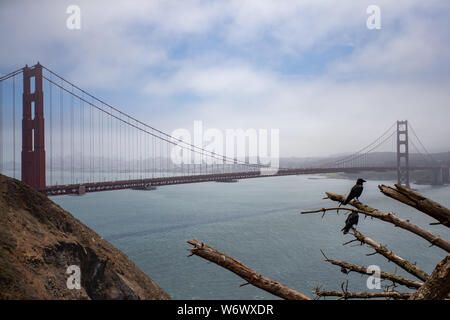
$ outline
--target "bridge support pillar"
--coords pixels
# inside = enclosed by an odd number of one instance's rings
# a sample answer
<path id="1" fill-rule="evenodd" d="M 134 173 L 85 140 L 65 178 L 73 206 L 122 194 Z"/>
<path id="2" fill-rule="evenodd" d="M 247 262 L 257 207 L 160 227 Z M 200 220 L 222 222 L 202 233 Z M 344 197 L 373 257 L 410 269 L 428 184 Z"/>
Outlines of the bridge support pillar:
<path id="1" fill-rule="evenodd" d="M 433 178 L 432 183 L 434 185 L 443 185 L 443 168 L 439 167 L 432 169 Z"/>
<path id="2" fill-rule="evenodd" d="M 443 184 L 449 184 L 450 182 L 450 171 L 449 167 L 443 167 L 442 170 L 442 176 Z"/>
<path id="3" fill-rule="evenodd" d="M 39 63 L 31 68 L 27 66 L 23 69 L 23 108 L 22 131 L 22 158 L 21 165 L 22 181 L 38 190 L 43 190 L 46 186 L 45 144 L 44 129 L 45 129 L 44 120 L 44 105 L 42 85 L 42 67 Z M 34 84 L 34 88 L 32 88 L 32 79 Z"/>
<path id="4" fill-rule="evenodd" d="M 397 164 L 398 184 L 403 185 L 410 189 L 409 170 L 409 154 L 408 131 L 408 123 L 405 119 L 405 121 L 397 121 Z"/>

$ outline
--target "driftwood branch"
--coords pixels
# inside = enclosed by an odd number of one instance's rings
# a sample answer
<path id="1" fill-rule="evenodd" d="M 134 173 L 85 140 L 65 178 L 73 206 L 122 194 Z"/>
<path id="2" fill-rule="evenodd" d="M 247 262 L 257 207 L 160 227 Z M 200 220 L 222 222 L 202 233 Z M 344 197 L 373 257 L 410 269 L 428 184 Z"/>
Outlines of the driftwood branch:
<path id="1" fill-rule="evenodd" d="M 406 286 L 409 288 L 417 288 L 421 287 L 424 283 L 417 281 L 413 280 L 394 274 L 381 271 L 380 276 L 382 279 L 386 279 L 398 284 Z M 347 272 L 352 271 L 362 274 L 371 275 L 374 273 L 367 270 L 367 268 L 348 263 L 344 261 L 339 261 L 327 258 L 324 259 L 324 260 L 334 265 L 340 266 L 342 269 L 340 270 L 346 270 L 346 274 Z"/>
<path id="2" fill-rule="evenodd" d="M 393 291 L 383 292 L 367 293 L 369 292 L 356 292 L 332 291 L 321 291 L 317 289 L 313 292 L 319 297 L 327 297 L 332 296 L 339 297 L 339 299 L 360 299 L 379 298 L 386 297 L 384 298 L 403 299 L 409 299 L 412 295 L 408 293 L 401 293 Z"/>
<path id="3" fill-rule="evenodd" d="M 412 300 L 438 300 L 448 298 L 450 293 L 450 256 L 446 256 L 441 262 L 440 261 L 429 278 L 410 298 Z"/>
<path id="4" fill-rule="evenodd" d="M 373 248 L 377 252 L 396 264 L 409 273 L 415 276 L 424 282 L 428 279 L 429 275 L 415 266 L 414 264 L 402 258 L 386 248 L 374 240 L 365 236 L 355 229 L 353 229 L 354 235 L 357 239 L 363 243 L 367 244 Z"/>
<path id="5" fill-rule="evenodd" d="M 450 210 L 444 206 L 423 196 L 420 194 L 410 189 L 398 184 L 395 184 L 395 189 L 391 187 L 383 185 L 379 186 L 380 191 L 387 196 L 413 207 L 422 212 L 432 217 L 437 220 L 442 224 L 450 228 Z"/>
<path id="6" fill-rule="evenodd" d="M 231 271 L 245 280 L 249 283 L 270 293 L 287 300 L 311 300 L 311 298 L 288 287 L 282 284 L 268 278 L 259 273 L 258 273 L 231 257 L 203 243 L 194 239 L 187 242 L 195 247 L 190 249 L 191 253 L 201 257 Z"/>
<path id="7" fill-rule="evenodd" d="M 356 212 L 364 214 L 368 216 L 376 218 L 386 222 L 394 224 L 396 226 L 411 232 L 421 237 L 430 243 L 450 253 L 450 242 L 445 240 L 429 231 L 406 220 L 400 218 L 391 212 L 388 213 L 380 211 L 357 201 L 353 200 L 349 203 L 357 209 L 343 207 L 329 208 L 324 208 L 317 210 L 301 212 L 302 214 L 318 212 L 323 212 L 335 210 L 344 210 Z M 326 193 L 328 198 L 334 201 L 341 202 L 345 200 L 345 196 L 328 192 Z"/>
<path id="8" fill-rule="evenodd" d="M 398 284 L 406 286 L 413 289 L 417 289 L 415 293 L 401 293 L 392 291 L 387 287 L 385 291 L 373 293 L 363 292 L 348 292 L 347 288 L 342 287 L 342 291 L 321 291 L 319 287 L 314 290 L 317 297 L 334 296 L 340 299 L 351 299 L 378 298 L 383 297 L 397 299 L 415 299 L 419 300 L 438 299 L 450 299 L 450 256 L 448 256 L 437 265 L 430 276 L 414 264 L 402 258 L 372 239 L 367 237 L 352 227 L 354 239 L 368 245 L 375 250 L 373 254 L 380 254 L 396 264 L 409 273 L 423 281 L 421 282 L 405 278 L 397 275 L 384 272 L 380 273 L 381 278 L 391 280 L 394 287 Z M 450 243 L 427 230 L 399 217 L 392 213 L 383 212 L 354 200 L 349 203 L 356 209 L 343 207 L 325 208 L 301 212 L 302 214 L 313 213 L 322 213 L 322 218 L 326 212 L 344 210 L 359 213 L 382 220 L 409 231 L 423 238 L 432 244 L 450 252 Z M 439 221 L 431 224 L 442 224 L 450 228 L 450 210 L 442 205 L 427 198 L 412 190 L 396 184 L 394 188 L 382 185 L 378 187 L 383 194 L 417 209 Z M 325 261 L 341 267 L 343 273 L 356 272 L 369 275 L 374 273 L 362 267 L 342 261 L 338 261 L 327 258 L 323 253 Z M 341 195 L 327 192 L 327 198 L 336 201 L 341 204 L 345 201 L 345 197 Z"/>

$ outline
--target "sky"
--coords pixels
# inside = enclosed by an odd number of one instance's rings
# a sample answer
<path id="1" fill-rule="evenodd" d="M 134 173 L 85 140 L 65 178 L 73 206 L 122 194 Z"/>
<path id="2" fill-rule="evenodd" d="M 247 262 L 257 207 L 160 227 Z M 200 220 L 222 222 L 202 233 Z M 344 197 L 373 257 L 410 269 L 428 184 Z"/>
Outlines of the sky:
<path id="1" fill-rule="evenodd" d="M 356 151 L 378 137 L 397 120 L 408 119 L 430 152 L 450 151 L 450 89 L 450 2 L 446 0 L 384 0 L 359 1 L 305 0 L 301 1 L 277 0 L 202 1 L 198 0 L 66 1 L 15 1 L 1 0 L 0 5 L 0 72 L 4 74 L 37 61 L 105 101 L 155 127 L 170 133 L 179 128 L 193 129 L 194 121 L 202 121 L 205 128 L 230 129 L 280 129 L 280 155 L 302 157 L 319 156 Z M 368 29 L 366 23 L 370 15 L 366 11 L 369 5 L 378 5 L 381 15 L 381 29 Z M 66 23 L 70 15 L 66 11 L 71 4 L 80 7 L 81 29 L 68 29 Z"/>

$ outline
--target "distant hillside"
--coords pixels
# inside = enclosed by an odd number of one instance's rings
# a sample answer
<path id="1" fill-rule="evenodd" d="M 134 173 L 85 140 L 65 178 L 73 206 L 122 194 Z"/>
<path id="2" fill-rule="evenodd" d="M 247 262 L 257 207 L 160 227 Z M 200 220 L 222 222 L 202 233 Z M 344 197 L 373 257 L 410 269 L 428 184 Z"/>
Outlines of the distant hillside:
<path id="1" fill-rule="evenodd" d="M 300 157 L 280 158 L 280 167 L 306 167 L 317 166 L 344 158 L 349 155 L 344 156 L 334 157 Z M 374 152 L 367 155 L 366 160 L 365 160 L 368 166 L 396 166 L 396 158 L 397 156 L 395 152 Z M 420 154 L 414 153 L 410 153 L 410 166 L 420 166 L 429 165 L 432 160 Z M 448 152 L 431 154 L 432 158 L 445 166 L 450 166 L 450 151 Z"/>
<path id="2" fill-rule="evenodd" d="M 46 197 L 19 181 L 0 175 L 0 299 L 166 299 L 170 298 L 158 285 L 145 274 L 123 253 L 102 238 L 96 233 Z M 66 280 L 71 276 L 65 272 L 70 265 L 77 265 L 81 271 L 81 289 L 68 289 Z"/>

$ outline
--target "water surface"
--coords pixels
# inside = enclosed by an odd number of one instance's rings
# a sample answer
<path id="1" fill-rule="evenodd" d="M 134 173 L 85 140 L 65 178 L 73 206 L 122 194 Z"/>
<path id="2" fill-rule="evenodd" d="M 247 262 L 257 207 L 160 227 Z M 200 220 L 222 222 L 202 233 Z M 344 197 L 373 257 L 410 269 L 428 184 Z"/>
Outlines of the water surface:
<path id="1" fill-rule="evenodd" d="M 310 296 L 315 287 L 320 285 L 327 290 L 340 290 L 341 283 L 348 281 L 349 291 L 377 291 L 366 289 L 367 276 L 351 273 L 347 275 L 340 272 L 340 268 L 323 261 L 321 250 L 330 258 L 345 261 L 363 266 L 379 265 L 383 271 L 394 272 L 413 278 L 379 255 L 365 256 L 374 250 L 356 243 L 345 246 L 341 244 L 353 239 L 353 235 L 343 235 L 340 231 L 347 216 L 343 213 L 327 213 L 322 219 L 321 214 L 300 215 L 299 211 L 335 206 L 334 202 L 322 199 L 325 191 L 346 194 L 353 185 L 354 181 L 339 179 L 319 179 L 315 176 L 289 176 L 242 180 L 237 183 L 218 183 L 214 182 L 160 187 L 154 191 L 141 191 L 127 190 L 93 193 L 82 196 L 59 196 L 52 199 L 125 253 L 147 274 L 175 299 L 275 299 L 273 295 L 250 285 L 239 287 L 245 280 L 224 269 L 197 256 L 187 257 L 190 246 L 185 242 L 194 238 L 232 256 L 260 273 Z M 390 224 L 374 219 L 360 217 L 358 230 L 384 245 L 406 259 L 415 263 L 426 272 L 431 273 L 434 267 L 446 254 L 442 249 L 430 247 L 426 241 Z M 434 221 L 426 215 L 382 195 L 376 186 L 382 183 L 392 185 L 391 181 L 369 181 L 360 200 L 380 210 L 391 211 L 448 239 L 450 234 L 447 228 L 427 225 Z M 423 194 L 450 207 L 450 187 L 413 186 Z"/>

